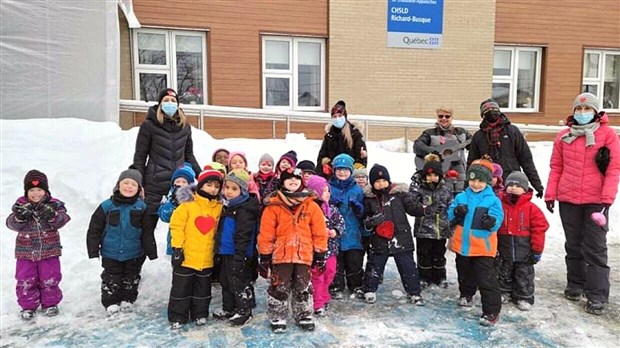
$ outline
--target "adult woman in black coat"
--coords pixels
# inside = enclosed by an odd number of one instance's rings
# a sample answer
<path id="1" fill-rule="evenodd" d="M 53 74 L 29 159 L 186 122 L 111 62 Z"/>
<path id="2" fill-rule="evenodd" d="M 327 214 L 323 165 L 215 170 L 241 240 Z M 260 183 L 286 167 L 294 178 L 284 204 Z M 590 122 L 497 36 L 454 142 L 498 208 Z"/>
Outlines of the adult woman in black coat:
<path id="1" fill-rule="evenodd" d="M 367 158 L 366 145 L 362 134 L 355 125 L 347 120 L 346 103 L 340 99 L 331 110 L 332 122 L 326 128 L 327 133 L 324 137 L 323 142 L 318 154 L 317 163 L 317 173 L 325 177 L 331 176 L 331 161 L 339 154 L 345 153 L 351 156 L 354 160 L 354 168 L 366 167 L 367 163 Z"/>
<path id="2" fill-rule="evenodd" d="M 169 192 L 172 173 L 185 162 L 189 162 L 197 176 L 202 171 L 194 156 L 191 132 L 191 127 L 187 122 L 183 111 L 179 108 L 177 92 L 169 88 L 162 91 L 159 95 L 158 104 L 150 107 L 146 118 L 140 127 L 136 142 L 133 164 L 129 167 L 139 171 L 142 175 L 147 211 L 154 221 L 153 226 L 157 223 L 158 218 L 157 211 L 163 196 Z"/>

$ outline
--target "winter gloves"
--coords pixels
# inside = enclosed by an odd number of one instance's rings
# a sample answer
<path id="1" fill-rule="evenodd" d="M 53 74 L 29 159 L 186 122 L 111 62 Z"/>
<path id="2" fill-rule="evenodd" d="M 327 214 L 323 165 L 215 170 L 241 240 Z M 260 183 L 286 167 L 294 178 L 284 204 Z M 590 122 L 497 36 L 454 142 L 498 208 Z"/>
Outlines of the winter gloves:
<path id="1" fill-rule="evenodd" d="M 371 230 L 376 227 L 380 224 L 385 221 L 386 217 L 383 213 L 378 213 L 376 214 L 368 217 L 364 219 L 364 226 L 367 230 Z"/>
<path id="2" fill-rule="evenodd" d="M 16 205 L 14 208 L 15 215 L 16 219 L 23 221 L 30 219 L 34 214 L 34 210 L 32 205 L 29 203 L 25 203 L 27 204 L 20 205 Z"/>
<path id="3" fill-rule="evenodd" d="M 491 231 L 494 226 L 495 226 L 496 222 L 496 218 L 490 215 L 486 214 L 482 216 L 481 221 L 481 227 L 485 229 Z"/>
<path id="4" fill-rule="evenodd" d="M 540 190 L 538 190 L 536 194 L 536 197 L 539 198 L 543 198 L 544 190 L 542 189 Z"/>
<path id="5" fill-rule="evenodd" d="M 258 270 L 259 273 L 262 278 L 269 279 L 272 265 L 272 255 L 270 254 L 261 254 L 259 259 Z"/>
<path id="6" fill-rule="evenodd" d="M 552 213 L 554 212 L 555 201 L 551 200 L 552 201 L 546 201 L 546 207 L 549 212 Z"/>
<path id="7" fill-rule="evenodd" d="M 323 273 L 327 265 L 326 254 L 325 252 L 314 252 L 313 257 L 313 259 L 311 267 L 316 270 L 321 274 Z"/>
<path id="8" fill-rule="evenodd" d="M 37 210 L 36 214 L 39 218 L 43 220 L 48 221 L 53 220 L 56 215 L 56 210 L 54 206 L 50 204 L 44 204 Z"/>
<path id="9" fill-rule="evenodd" d="M 466 216 L 468 212 L 468 208 L 467 205 L 462 204 L 457 206 L 454 209 L 454 215 L 457 222 L 459 224 L 463 225 L 464 223 L 465 216 Z"/>
<path id="10" fill-rule="evenodd" d="M 173 248 L 173 252 L 171 260 L 171 263 L 173 268 L 180 267 L 182 264 L 184 260 L 184 256 L 183 249 L 181 248 Z"/>
<path id="11" fill-rule="evenodd" d="M 21 205 L 15 205 L 13 209 L 14 209 L 16 219 L 23 221 L 30 219 L 34 216 L 41 220 L 46 221 L 50 221 L 54 219 L 56 215 L 56 208 L 53 203 L 40 204 L 36 206 L 36 207 L 29 203 Z"/>
<path id="12" fill-rule="evenodd" d="M 529 256 L 529 260 L 528 261 L 532 264 L 536 264 L 541 260 L 542 256 L 542 254 L 541 253 L 537 253 L 532 251 Z"/>
<path id="13" fill-rule="evenodd" d="M 354 214 L 359 218 L 361 218 L 363 215 L 364 211 L 364 207 L 362 203 L 358 201 L 351 199 L 349 202 L 351 208 Z"/>

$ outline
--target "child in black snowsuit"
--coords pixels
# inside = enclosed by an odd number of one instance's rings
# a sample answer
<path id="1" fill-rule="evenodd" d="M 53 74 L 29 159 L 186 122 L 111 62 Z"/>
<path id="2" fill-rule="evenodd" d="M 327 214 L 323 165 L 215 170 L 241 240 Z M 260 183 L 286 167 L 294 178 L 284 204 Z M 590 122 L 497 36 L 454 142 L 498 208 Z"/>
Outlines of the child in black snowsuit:
<path id="1" fill-rule="evenodd" d="M 423 215 L 422 205 L 416 205 L 407 189 L 406 184 L 391 184 L 388 169 L 375 163 L 370 172 L 370 186 L 365 188 L 364 207 L 365 214 L 364 223 L 365 229 L 374 233 L 370 236 L 369 259 L 370 269 L 364 280 L 364 298 L 367 303 L 374 303 L 376 299 L 376 292 L 386 264 L 389 257 L 393 256 L 400 274 L 402 283 L 409 298 L 416 305 L 423 306 L 424 302 L 421 296 L 420 280 L 413 254 L 415 248 L 410 226 L 406 215 Z"/>
<path id="2" fill-rule="evenodd" d="M 223 193 L 224 208 L 218 224 L 218 228 L 215 239 L 215 253 L 221 257 L 220 283 L 222 288 L 222 296 L 223 308 L 214 313 L 214 317 L 222 320 L 227 319 L 230 325 L 235 326 L 243 325 L 251 319 L 254 294 L 252 283 L 255 268 L 251 267 L 253 258 L 256 254 L 256 242 L 260 205 L 255 195 L 248 192 L 249 173 L 242 169 L 235 169 L 225 177 Z"/>
<path id="3" fill-rule="evenodd" d="M 418 188 L 411 191 L 414 202 L 423 206 L 424 216 L 416 217 L 414 231 L 415 238 L 416 236 L 418 269 L 420 277 L 420 282 L 423 289 L 430 284 L 435 284 L 444 288 L 448 286 L 445 267 L 446 263 L 445 255 L 447 238 L 451 237 L 452 233 L 450 223 L 447 216 L 447 209 L 453 200 L 453 195 L 450 189 L 444 185 L 442 166 L 441 161 L 431 160 L 425 163 L 421 173 L 424 177 Z"/>
<path id="4" fill-rule="evenodd" d="M 97 207 L 91 218 L 87 234 L 87 246 L 89 258 L 97 258 L 101 256 L 103 271 L 101 275 L 102 282 L 101 289 L 101 300 L 109 315 L 114 315 L 119 311 L 128 312 L 132 311 L 132 305 L 137 300 L 141 269 L 147 255 L 151 261 L 157 258 L 157 250 L 154 235 L 154 227 L 148 213 L 146 204 L 140 196 L 142 177 L 139 171 L 129 168 L 121 173 L 113 191 L 113 195 Z"/>

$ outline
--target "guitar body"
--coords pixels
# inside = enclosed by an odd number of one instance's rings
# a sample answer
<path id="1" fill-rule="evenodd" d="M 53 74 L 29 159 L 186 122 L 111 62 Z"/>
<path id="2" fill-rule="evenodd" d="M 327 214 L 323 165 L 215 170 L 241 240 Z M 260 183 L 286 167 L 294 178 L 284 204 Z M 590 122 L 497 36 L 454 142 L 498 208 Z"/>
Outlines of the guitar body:
<path id="1" fill-rule="evenodd" d="M 439 152 L 442 156 L 442 169 L 445 174 L 450 168 L 453 162 L 462 160 L 459 156 L 459 150 L 463 149 L 471 143 L 471 139 L 461 142 L 457 140 L 453 139 L 449 139 L 442 144 L 437 146 L 433 146 L 435 150 Z M 415 164 L 417 169 L 420 170 L 424 167 L 424 158 L 416 155 L 415 158 Z"/>

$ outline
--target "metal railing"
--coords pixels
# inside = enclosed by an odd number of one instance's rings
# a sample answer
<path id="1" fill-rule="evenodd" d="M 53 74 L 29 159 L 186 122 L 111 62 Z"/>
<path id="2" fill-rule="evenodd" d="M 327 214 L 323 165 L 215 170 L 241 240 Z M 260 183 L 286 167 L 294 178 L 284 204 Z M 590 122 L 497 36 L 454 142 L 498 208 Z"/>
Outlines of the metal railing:
<path id="1" fill-rule="evenodd" d="M 276 139 L 276 122 L 286 122 L 286 133 L 290 133 L 290 122 L 327 123 L 330 119 L 330 114 L 326 112 L 308 112 L 272 109 L 261 109 L 207 105 L 183 104 L 182 108 L 186 115 L 197 117 L 199 128 L 204 129 L 204 119 L 210 117 L 272 121 L 272 138 Z M 367 140 L 370 127 L 395 127 L 404 129 L 405 139 L 408 139 L 409 129 L 422 128 L 429 128 L 435 125 L 435 117 L 421 118 L 371 115 L 349 114 L 348 119 L 353 121 L 362 122 L 364 126 L 364 135 Z M 564 126 L 512 123 L 524 133 L 542 133 L 553 134 L 565 128 Z M 149 107 L 156 103 L 132 100 L 120 100 L 119 111 L 124 112 L 135 112 L 146 113 Z M 473 132 L 479 129 L 480 121 L 456 120 L 452 124 L 468 129 Z M 620 127 L 612 127 L 620 136 Z"/>

